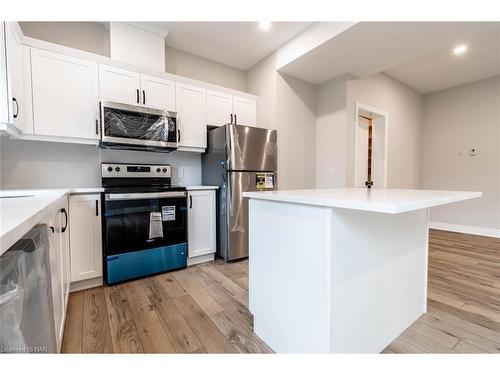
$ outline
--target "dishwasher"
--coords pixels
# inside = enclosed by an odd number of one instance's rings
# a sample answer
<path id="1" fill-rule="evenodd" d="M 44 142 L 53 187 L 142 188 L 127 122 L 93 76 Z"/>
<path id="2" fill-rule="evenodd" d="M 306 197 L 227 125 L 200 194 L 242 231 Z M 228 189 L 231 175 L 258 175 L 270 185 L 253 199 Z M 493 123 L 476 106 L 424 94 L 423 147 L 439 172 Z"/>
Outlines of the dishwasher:
<path id="1" fill-rule="evenodd" d="M 43 223 L 33 228 L 0 257 L 0 353 L 57 353 L 51 286 L 49 250 L 50 252 L 50 228 Z"/>

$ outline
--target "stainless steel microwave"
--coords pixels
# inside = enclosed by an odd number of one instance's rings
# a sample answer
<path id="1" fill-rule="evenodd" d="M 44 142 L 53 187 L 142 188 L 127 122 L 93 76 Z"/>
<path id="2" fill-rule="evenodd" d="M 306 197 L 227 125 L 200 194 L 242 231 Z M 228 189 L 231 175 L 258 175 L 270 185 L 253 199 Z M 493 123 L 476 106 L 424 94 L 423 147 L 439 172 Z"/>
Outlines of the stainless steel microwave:
<path id="1" fill-rule="evenodd" d="M 158 109 L 106 101 L 100 102 L 100 115 L 101 133 L 100 146 L 103 148 L 127 149 L 168 152 L 173 151 L 177 149 L 178 137 L 176 113 Z"/>

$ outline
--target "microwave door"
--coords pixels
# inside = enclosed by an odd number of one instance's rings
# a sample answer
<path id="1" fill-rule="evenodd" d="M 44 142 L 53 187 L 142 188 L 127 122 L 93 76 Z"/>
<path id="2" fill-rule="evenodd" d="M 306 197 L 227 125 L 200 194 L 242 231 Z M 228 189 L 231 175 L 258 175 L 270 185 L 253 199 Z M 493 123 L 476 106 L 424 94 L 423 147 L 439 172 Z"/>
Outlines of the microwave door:
<path id="1" fill-rule="evenodd" d="M 121 144 L 148 147 L 153 147 L 176 148 L 176 123 L 175 114 L 167 113 L 163 111 L 124 105 L 113 104 L 113 106 L 102 105 L 102 133 L 101 140 L 106 145 L 115 144 Z"/>

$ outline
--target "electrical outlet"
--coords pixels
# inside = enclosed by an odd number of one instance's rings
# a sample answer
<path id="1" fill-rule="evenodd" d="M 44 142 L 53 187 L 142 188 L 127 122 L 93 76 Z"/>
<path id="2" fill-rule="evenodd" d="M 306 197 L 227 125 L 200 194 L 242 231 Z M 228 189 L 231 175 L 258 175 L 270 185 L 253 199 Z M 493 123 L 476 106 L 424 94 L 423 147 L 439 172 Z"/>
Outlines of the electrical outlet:
<path id="1" fill-rule="evenodd" d="M 183 178 L 184 176 L 184 168 L 182 167 L 178 167 L 177 170 L 177 174 L 178 178 Z"/>
<path id="2" fill-rule="evenodd" d="M 333 168 L 329 168 L 327 172 L 328 179 L 329 178 L 333 178 L 334 176 L 334 172 Z"/>
<path id="3" fill-rule="evenodd" d="M 470 148 L 469 151 L 469 155 L 472 156 L 477 156 L 478 151 L 477 148 L 473 147 L 474 148 Z"/>

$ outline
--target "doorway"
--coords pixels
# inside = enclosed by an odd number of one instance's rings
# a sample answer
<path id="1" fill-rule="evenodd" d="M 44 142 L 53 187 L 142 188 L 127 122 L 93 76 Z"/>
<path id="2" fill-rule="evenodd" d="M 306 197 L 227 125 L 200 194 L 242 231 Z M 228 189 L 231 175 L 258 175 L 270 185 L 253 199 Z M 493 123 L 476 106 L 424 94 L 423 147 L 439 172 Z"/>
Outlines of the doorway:
<path id="1" fill-rule="evenodd" d="M 387 153 L 388 139 L 387 135 L 388 115 L 387 113 L 371 106 L 360 103 L 356 103 L 355 120 L 355 158 L 354 175 L 355 179 L 354 184 L 355 187 L 362 187 L 387 188 Z"/>

